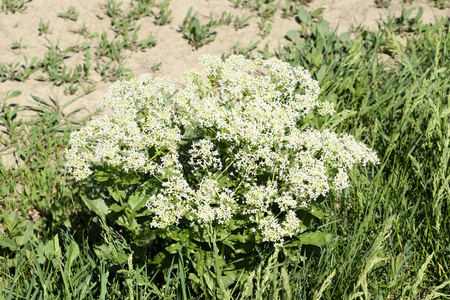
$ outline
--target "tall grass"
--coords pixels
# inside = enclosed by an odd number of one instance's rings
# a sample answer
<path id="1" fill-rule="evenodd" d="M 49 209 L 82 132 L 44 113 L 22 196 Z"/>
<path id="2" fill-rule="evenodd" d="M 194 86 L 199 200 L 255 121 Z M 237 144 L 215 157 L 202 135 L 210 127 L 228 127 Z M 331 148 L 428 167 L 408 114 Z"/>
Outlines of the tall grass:
<path id="1" fill-rule="evenodd" d="M 66 178 L 60 156 L 72 124 L 66 123 L 61 107 L 41 106 L 40 114 L 32 123 L 18 122 L 14 107 L 3 105 L 0 117 L 3 127 L 2 142 L 14 145 L 4 148 L 2 154 L 12 151 L 24 164 L 13 170 L 0 166 L 0 190 L 4 199 L 0 243 L 0 299 L 205 299 L 211 294 L 237 299 L 450 299 L 450 257 L 449 158 L 450 126 L 449 121 L 450 39 L 448 18 L 430 26 L 422 24 L 419 19 L 391 20 L 377 30 L 357 32 L 354 39 L 348 34 L 337 35 L 322 19 L 295 33 L 289 32 L 292 42 L 278 52 L 278 56 L 294 65 L 301 65 L 310 70 L 322 87 L 322 98 L 335 103 L 337 114 L 324 122 L 314 119 L 309 122 L 317 128 L 330 128 L 352 134 L 376 150 L 381 160 L 381 165 L 355 169 L 352 175 L 352 187 L 340 193 L 331 193 L 318 204 L 330 216 L 324 220 L 313 220 L 311 224 L 320 231 L 332 233 L 337 237 L 327 246 L 304 246 L 297 254 L 283 249 L 276 253 L 272 248 L 262 249 L 256 268 L 238 278 L 232 286 L 222 285 L 210 294 L 207 283 L 199 289 L 194 283 L 195 267 L 199 260 L 176 253 L 170 257 L 171 264 L 165 268 L 153 269 L 144 262 L 150 261 L 149 253 L 135 253 L 121 235 L 78 205 L 80 188 Z M 39 211 L 40 221 L 27 220 L 27 214 L 34 210 Z M 398 28 L 408 37 L 406 43 L 397 42 Z"/>

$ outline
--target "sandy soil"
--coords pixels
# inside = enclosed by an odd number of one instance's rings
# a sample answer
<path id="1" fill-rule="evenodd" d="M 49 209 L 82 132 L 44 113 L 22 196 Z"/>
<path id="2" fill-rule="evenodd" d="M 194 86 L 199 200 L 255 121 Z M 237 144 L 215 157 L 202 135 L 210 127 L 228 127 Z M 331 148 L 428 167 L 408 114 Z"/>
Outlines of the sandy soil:
<path id="1" fill-rule="evenodd" d="M 153 23 L 154 17 L 146 17 L 137 21 L 136 26 L 141 25 L 139 36 L 145 39 L 151 31 L 157 41 L 156 46 L 143 52 L 125 51 L 126 67 L 131 69 L 135 76 L 152 71 L 152 66 L 161 61 L 161 67 L 155 72 L 156 76 L 170 76 L 178 86 L 182 84 L 181 75 L 185 70 L 198 67 L 198 58 L 204 54 L 220 55 L 224 53 L 230 53 L 233 46 L 238 42 L 242 45 L 249 45 L 251 41 L 255 42 L 260 40 L 259 49 L 268 44 L 272 51 L 287 42 L 285 35 L 286 31 L 299 29 L 300 25 L 294 18 L 286 19 L 281 18 L 281 8 L 285 7 L 284 0 L 272 22 L 273 28 L 269 36 L 263 39 L 258 35 L 258 17 L 251 18 L 248 26 L 237 31 L 231 25 L 218 27 L 215 41 L 196 50 L 184 39 L 178 29 L 190 7 L 199 12 L 200 22 L 208 22 L 210 13 L 214 19 L 219 19 L 225 10 L 238 17 L 257 13 L 248 9 L 235 9 L 229 0 L 172 0 L 170 6 L 173 18 L 171 23 L 160 27 Z M 111 40 L 114 36 L 110 19 L 105 13 L 108 0 L 35 0 L 26 3 L 27 9 L 23 12 L 10 13 L 0 12 L 0 63 L 24 63 L 24 55 L 29 61 L 33 56 L 41 60 L 47 52 L 50 43 L 57 45 L 62 49 L 85 42 L 98 43 L 99 38 L 89 40 L 69 31 L 82 27 L 84 22 L 91 33 L 96 32 L 100 34 L 105 31 Z M 388 10 L 376 8 L 375 2 L 367 0 L 313 0 L 306 9 L 312 11 L 320 7 L 324 7 L 323 17 L 334 28 L 339 25 L 338 32 L 349 31 L 352 25 L 356 26 L 360 24 L 369 28 L 376 29 L 380 18 L 385 19 L 389 14 L 400 16 L 403 4 L 406 9 L 413 6 L 400 0 L 393 0 Z M 24 82 L 6 81 L 0 83 L 0 101 L 4 100 L 7 92 L 19 90 L 23 93 L 18 97 L 9 100 L 9 103 L 28 105 L 32 95 L 45 99 L 51 97 L 63 105 L 78 95 L 82 97 L 70 106 L 70 110 L 80 107 L 87 108 L 84 112 L 76 116 L 79 118 L 96 110 L 99 97 L 106 92 L 111 83 L 102 81 L 101 76 L 91 69 L 91 78 L 96 84 L 95 90 L 85 96 L 81 87 L 74 96 L 64 94 L 65 86 L 56 86 L 51 83 L 36 80 L 37 72 Z M 434 7 L 432 1 L 414 0 L 413 5 L 424 9 L 423 21 L 428 23 L 450 14 L 450 9 L 440 10 Z M 77 22 L 58 17 L 57 13 L 66 12 L 72 4 L 79 13 Z M 71 53 L 66 62 L 67 67 L 81 62 L 84 55 Z M 39 36 L 38 28 L 41 18 L 45 23 L 49 22 L 51 33 Z M 26 48 L 12 49 L 11 44 L 20 40 Z M 126 10 L 130 6 L 130 1 L 124 1 L 122 8 Z M 91 52 L 95 49 L 93 45 Z"/>

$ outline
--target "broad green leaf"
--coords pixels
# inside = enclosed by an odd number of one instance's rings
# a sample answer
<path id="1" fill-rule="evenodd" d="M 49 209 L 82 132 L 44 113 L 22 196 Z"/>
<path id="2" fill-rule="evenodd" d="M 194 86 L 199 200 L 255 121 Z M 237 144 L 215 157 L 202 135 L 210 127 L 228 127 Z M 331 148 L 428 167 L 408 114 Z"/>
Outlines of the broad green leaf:
<path id="1" fill-rule="evenodd" d="M 144 197 L 142 197 L 141 192 L 137 192 L 135 193 L 129 197 L 127 203 L 129 207 L 132 212 L 136 212 L 140 209 L 146 205 L 147 201 L 148 200 Z"/>
<path id="2" fill-rule="evenodd" d="M 290 30 L 286 32 L 286 35 L 289 40 L 294 41 L 300 38 L 300 32 L 297 30 Z"/>
<path id="3" fill-rule="evenodd" d="M 307 11 L 302 7 L 297 12 L 298 17 L 302 23 L 309 24 L 313 21 L 312 20 L 310 13 Z"/>
<path id="4" fill-rule="evenodd" d="M 116 203 L 113 203 L 113 204 L 109 206 L 109 209 L 114 212 L 119 212 L 123 210 L 123 207 L 122 207 Z"/>
<path id="5" fill-rule="evenodd" d="M 178 251 L 182 249 L 182 248 L 181 244 L 177 242 L 177 243 L 172 244 L 169 246 L 165 248 L 169 253 L 174 254 L 178 252 Z"/>
<path id="6" fill-rule="evenodd" d="M 101 217 L 105 217 L 110 211 L 108 207 L 103 199 L 89 199 L 85 196 L 83 194 L 82 199 L 83 201 L 88 208 L 99 216 Z"/>
<path id="7" fill-rule="evenodd" d="M 73 261 L 79 256 L 79 252 L 80 253 L 78 244 L 74 241 L 72 241 L 69 247 L 69 249 L 66 255 L 67 259 L 68 266 L 69 272 Z"/>
<path id="8" fill-rule="evenodd" d="M 109 193 L 113 198 L 116 201 L 120 203 L 120 199 L 122 199 L 123 200 L 126 196 L 126 192 L 122 190 L 118 190 L 118 194 L 116 190 L 113 186 L 107 186 Z"/>
<path id="9" fill-rule="evenodd" d="M 2 247 L 6 247 L 13 251 L 14 251 L 18 248 L 17 247 L 16 243 L 12 240 L 8 238 L 2 237 L 0 237 L 0 246 Z"/>
<path id="10" fill-rule="evenodd" d="M 200 280 L 197 276 L 197 275 L 193 273 L 189 273 L 189 274 L 188 278 L 197 284 L 200 284 Z"/>
<path id="11" fill-rule="evenodd" d="M 22 235 L 17 237 L 16 240 L 17 245 L 20 246 L 24 245 L 29 242 L 32 238 L 34 233 L 34 228 L 33 224 L 29 223 L 28 223 L 25 231 Z"/>

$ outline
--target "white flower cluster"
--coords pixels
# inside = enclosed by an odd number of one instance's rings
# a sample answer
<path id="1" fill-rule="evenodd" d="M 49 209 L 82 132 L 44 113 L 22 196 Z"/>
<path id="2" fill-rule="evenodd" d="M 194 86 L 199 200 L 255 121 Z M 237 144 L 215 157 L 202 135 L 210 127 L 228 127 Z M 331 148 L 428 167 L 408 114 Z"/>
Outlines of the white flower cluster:
<path id="1" fill-rule="evenodd" d="M 115 84 L 101 100 L 102 105 L 111 106 L 113 114 L 91 122 L 79 131 L 73 133 L 67 153 L 68 167 L 78 181 L 91 175 L 90 164 L 94 161 L 103 161 L 125 172 L 131 171 L 149 173 L 163 183 L 158 193 L 150 197 L 146 206 L 154 213 L 152 225 L 159 228 L 177 224 L 181 218 L 189 216 L 202 225 L 213 222 L 225 224 L 235 216 L 247 216 L 265 241 L 281 244 L 284 238 L 296 234 L 301 225 L 296 212 L 321 195 L 325 195 L 332 189 L 342 189 L 349 186 L 347 173 L 354 164 L 379 163 L 375 152 L 348 135 L 339 136 L 328 130 L 300 129 L 300 121 L 306 116 L 312 114 L 326 115 L 335 112 L 332 103 L 318 101 L 320 89 L 317 81 L 312 79 L 308 71 L 300 67 L 292 68 L 289 64 L 274 58 L 266 60 L 261 58 L 247 59 L 242 56 L 232 56 L 225 60 L 215 56 L 203 56 L 200 61 L 205 67 L 203 71 L 190 70 L 183 75 L 185 86 L 174 95 L 174 84 L 167 78 L 153 78 L 149 74 L 130 81 Z M 181 154 L 185 140 L 190 138 L 187 151 Z"/>

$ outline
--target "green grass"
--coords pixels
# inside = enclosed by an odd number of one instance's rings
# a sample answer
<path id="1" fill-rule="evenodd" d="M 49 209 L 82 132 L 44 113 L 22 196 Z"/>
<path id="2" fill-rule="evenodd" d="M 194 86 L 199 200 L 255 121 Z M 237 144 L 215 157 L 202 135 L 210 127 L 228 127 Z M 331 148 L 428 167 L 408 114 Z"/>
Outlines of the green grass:
<path id="1" fill-rule="evenodd" d="M 0 204 L 2 212 L 0 227 L 0 299 L 204 299 L 216 295 L 223 298 L 244 299 L 450 299 L 450 209 L 449 205 L 450 81 L 450 45 L 449 20 L 445 19 L 434 25 L 426 25 L 410 13 L 404 12 L 400 18 L 387 18 L 377 32 L 360 29 L 354 39 L 348 34 L 337 35 L 326 22 L 302 11 L 299 17 L 306 22 L 299 29 L 286 33 L 292 42 L 278 50 L 278 57 L 293 64 L 307 68 L 320 83 L 322 99 L 334 102 L 338 113 L 324 122 L 314 119 L 310 123 L 317 128 L 328 128 L 353 135 L 376 150 L 380 158 L 381 165 L 354 169 L 351 188 L 327 196 L 318 204 L 329 216 L 324 220 L 311 220 L 311 230 L 332 233 L 337 237 L 326 246 L 303 246 L 298 252 L 290 243 L 277 254 L 270 245 L 261 247 L 251 261 L 237 262 L 254 266 L 233 280 L 234 284 L 212 287 L 211 283 L 217 275 L 201 263 L 212 259 L 209 252 L 194 255 L 175 251 L 163 258 L 159 269 L 149 264 L 153 252 L 137 251 L 123 237 L 122 233 L 107 225 L 84 208 L 80 197 L 86 188 L 70 179 L 64 170 L 63 151 L 67 144 L 70 132 L 83 124 L 70 121 L 70 103 L 63 107 L 54 99 L 46 100 L 33 95 L 30 107 L 2 104 L 0 114 L 0 151 L 2 155 L 12 155 L 19 165 L 13 169 L 0 165 Z M 111 42 L 105 36 L 103 45 L 97 50 L 100 59 L 95 68 L 106 79 L 114 80 L 127 75 L 122 73 L 120 54 L 109 52 Z M 32 61 L 27 67 L 0 64 L 0 79 L 5 80 L 26 80 L 38 65 L 45 66 L 44 62 Z M 66 52 L 53 45 L 53 56 L 47 55 L 48 65 L 64 65 L 61 56 Z M 89 68 L 83 67 L 79 76 L 60 67 L 57 77 L 77 82 Z M 26 110 L 36 112 L 36 117 L 27 121 L 19 119 L 19 114 Z M 254 48 L 251 42 L 247 47 L 236 46 L 234 51 L 248 55 Z M 115 3 L 110 1 L 111 16 L 123 14 Z M 130 11 L 151 14 L 142 5 Z M 396 41 L 398 33 L 408 38 L 404 45 Z M 222 279 L 227 280 L 226 266 L 217 266 L 224 269 Z M 18 96 L 17 92 L 8 94 L 7 98 Z M 50 72 L 44 72 L 48 79 L 52 81 Z M 264 57 L 274 55 L 265 50 Z M 232 1 L 242 6 L 245 1 Z M 160 246 L 156 240 L 152 247 Z"/>

